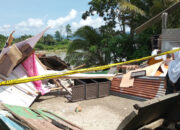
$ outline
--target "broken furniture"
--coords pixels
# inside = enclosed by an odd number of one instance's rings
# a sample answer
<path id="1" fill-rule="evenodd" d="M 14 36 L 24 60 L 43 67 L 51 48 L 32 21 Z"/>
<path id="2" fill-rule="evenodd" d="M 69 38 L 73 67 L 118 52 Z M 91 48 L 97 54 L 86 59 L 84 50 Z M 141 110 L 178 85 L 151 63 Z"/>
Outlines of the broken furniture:
<path id="1" fill-rule="evenodd" d="M 106 79 L 75 79 L 74 82 L 74 86 L 72 86 L 72 95 L 68 95 L 66 96 L 68 100 L 72 101 L 72 102 L 91 99 L 102 97 L 108 96 L 109 94 L 109 90 L 111 82 L 112 81 L 110 81 Z"/>

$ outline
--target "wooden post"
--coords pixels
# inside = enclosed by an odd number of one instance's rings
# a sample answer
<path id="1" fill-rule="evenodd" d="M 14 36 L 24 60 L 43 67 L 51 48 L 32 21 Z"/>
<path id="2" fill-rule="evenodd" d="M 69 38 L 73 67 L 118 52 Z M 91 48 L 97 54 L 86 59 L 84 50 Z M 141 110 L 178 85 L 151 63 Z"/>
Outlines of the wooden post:
<path id="1" fill-rule="evenodd" d="M 162 14 L 162 29 L 166 29 L 167 27 L 168 15 L 169 14 L 165 12 L 163 13 Z"/>

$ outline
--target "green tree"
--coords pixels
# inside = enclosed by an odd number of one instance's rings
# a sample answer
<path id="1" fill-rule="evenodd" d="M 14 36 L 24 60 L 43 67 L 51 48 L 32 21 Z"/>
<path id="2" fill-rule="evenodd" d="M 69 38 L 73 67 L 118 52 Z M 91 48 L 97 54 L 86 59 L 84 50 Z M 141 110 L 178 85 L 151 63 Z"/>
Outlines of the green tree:
<path id="1" fill-rule="evenodd" d="M 101 26 L 100 29 L 103 36 L 102 44 L 107 47 L 102 49 L 106 56 L 105 62 L 109 62 L 111 61 L 116 62 L 120 61 L 125 58 L 127 60 L 141 57 L 149 55 L 151 51 L 151 45 L 150 38 L 154 35 L 161 34 L 161 22 L 155 24 L 151 27 L 147 29 L 142 33 L 138 35 L 134 34 L 134 29 L 163 10 L 174 4 L 178 0 L 121 0 L 91 0 L 89 3 L 90 7 L 88 11 L 85 12 L 82 16 L 85 20 L 89 16 L 94 15 L 94 12 L 98 12 L 96 13 L 105 20 L 106 24 L 105 26 Z M 172 13 L 168 15 L 168 27 L 180 27 L 180 13 L 178 13 L 180 9 L 178 9 Z M 131 31 L 126 35 L 126 30 L 127 26 Z M 118 25 L 121 29 L 117 31 L 115 29 Z"/>
<path id="2" fill-rule="evenodd" d="M 71 37 L 72 33 L 71 27 L 70 24 L 67 24 L 66 27 L 67 39 L 69 39 Z"/>
<path id="3" fill-rule="evenodd" d="M 80 28 L 74 33 L 74 37 L 76 37 L 76 39 L 71 42 L 68 48 L 67 52 L 66 61 L 73 65 L 80 65 L 85 63 L 87 67 L 90 66 L 96 65 L 100 65 L 105 64 L 102 51 L 102 44 L 101 46 L 102 35 L 95 29 L 89 26 L 85 26 Z"/>
<path id="4" fill-rule="evenodd" d="M 162 1 L 158 0 L 152 0 L 153 5 L 150 7 L 150 14 L 148 15 L 153 16 L 157 14 L 170 6 L 175 3 L 179 1 L 180 0 L 160 0 Z M 180 8 L 177 8 L 177 9 L 172 12 L 173 13 L 168 14 L 168 27 L 171 28 L 179 28 L 180 26 L 180 15 L 179 11 L 180 13 Z M 157 28 L 158 28 L 157 26 L 159 25 L 153 25 Z M 160 21 L 159 24 L 161 24 Z M 160 25 L 159 28 L 161 27 Z"/>
<path id="5" fill-rule="evenodd" d="M 58 31 L 55 32 L 55 37 L 56 41 L 62 41 L 63 39 L 62 35 L 60 35 L 62 34 Z"/>
<path id="6" fill-rule="evenodd" d="M 56 42 L 55 41 L 52 35 L 48 34 L 45 36 L 44 37 L 44 44 L 49 45 L 55 45 Z"/>
<path id="7" fill-rule="evenodd" d="M 85 12 L 82 16 L 83 19 L 86 19 L 88 16 L 93 15 L 94 15 L 94 12 L 98 12 L 97 13 L 101 18 L 102 16 L 105 22 L 106 20 L 106 24 L 104 27 L 103 25 L 101 31 L 108 30 L 112 29 L 111 30 L 113 33 L 113 30 L 118 24 L 121 29 L 119 32 L 121 33 L 125 33 L 126 32 L 126 28 L 129 24 L 131 18 L 135 16 L 133 15 L 139 14 L 144 16 L 145 14 L 143 10 L 139 8 L 131 2 L 133 0 L 91 0 L 89 3 L 90 7 L 88 11 Z M 109 27 L 108 28 L 108 29 L 105 28 Z"/>
<path id="8" fill-rule="evenodd" d="M 14 39 L 13 43 L 16 43 L 27 39 L 33 36 L 31 35 L 25 35 L 27 34 L 23 35 L 19 37 Z"/>
<path id="9" fill-rule="evenodd" d="M 5 35 L 0 34 L 0 48 L 2 49 L 4 46 L 7 40 L 7 37 L 3 36 Z"/>

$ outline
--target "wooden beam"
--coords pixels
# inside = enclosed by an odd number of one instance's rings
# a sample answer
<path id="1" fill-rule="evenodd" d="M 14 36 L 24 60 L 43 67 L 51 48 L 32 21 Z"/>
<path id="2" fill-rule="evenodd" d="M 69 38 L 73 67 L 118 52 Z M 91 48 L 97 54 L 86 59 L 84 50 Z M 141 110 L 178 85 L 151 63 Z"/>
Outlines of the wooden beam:
<path id="1" fill-rule="evenodd" d="M 11 46 L 11 44 L 13 40 L 14 39 L 13 34 L 15 31 L 11 32 L 11 33 L 8 38 L 6 43 L 5 47 Z"/>
<path id="2" fill-rule="evenodd" d="M 83 64 L 81 65 L 76 67 L 71 70 L 74 70 L 79 69 L 85 66 L 87 64 Z"/>
<path id="3" fill-rule="evenodd" d="M 143 31 L 157 22 L 161 20 L 161 17 L 164 12 L 167 12 L 168 14 L 173 12 L 176 8 L 180 7 L 180 2 L 178 2 L 174 4 L 161 12 L 146 22 L 135 29 L 135 31 L 137 34 L 142 32 Z"/>

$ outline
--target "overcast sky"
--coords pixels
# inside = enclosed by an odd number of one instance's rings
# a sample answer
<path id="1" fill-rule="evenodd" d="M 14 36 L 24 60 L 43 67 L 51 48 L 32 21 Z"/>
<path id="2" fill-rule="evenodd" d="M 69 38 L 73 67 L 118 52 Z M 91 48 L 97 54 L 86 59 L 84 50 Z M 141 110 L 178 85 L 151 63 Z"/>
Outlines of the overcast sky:
<path id="1" fill-rule="evenodd" d="M 51 29 L 50 29 L 46 32 L 52 34 L 57 30 L 59 30 L 63 32 L 62 28 L 69 24 L 71 25 L 73 31 L 74 31 L 78 28 L 84 25 L 90 25 L 94 27 L 98 27 L 105 23 L 104 22 L 101 18 L 96 16 L 90 17 L 89 17 L 85 20 L 81 20 L 82 13 L 89 9 L 88 2 L 91 0 L 5 0 L 1 0 L 0 9 L 0 34 L 2 34 L 8 36 L 11 31 L 16 30 L 15 35 L 16 36 L 17 36 L 25 34 L 29 34 L 33 35 L 36 34 L 41 31 L 45 28 L 51 25 Z"/>

